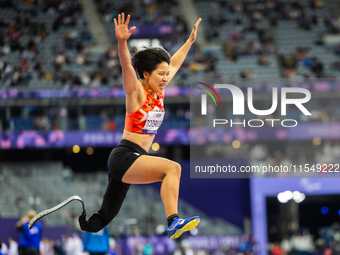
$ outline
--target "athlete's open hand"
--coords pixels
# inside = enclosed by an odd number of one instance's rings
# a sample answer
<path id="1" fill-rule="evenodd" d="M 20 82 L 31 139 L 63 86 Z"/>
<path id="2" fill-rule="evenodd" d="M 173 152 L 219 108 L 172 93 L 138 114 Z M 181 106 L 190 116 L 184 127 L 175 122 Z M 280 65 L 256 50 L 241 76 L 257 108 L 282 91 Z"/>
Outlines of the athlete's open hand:
<path id="1" fill-rule="evenodd" d="M 197 35 L 197 29 L 199 25 L 202 20 L 200 17 L 195 24 L 193 29 L 188 40 L 192 42 L 192 43 L 195 42 Z"/>
<path id="2" fill-rule="evenodd" d="M 118 15 L 118 25 L 115 17 L 114 19 L 115 27 L 115 31 L 116 37 L 118 41 L 122 41 L 126 40 L 130 37 L 132 33 L 136 28 L 135 26 L 128 29 L 128 25 L 130 20 L 130 15 L 128 15 L 126 21 L 125 20 L 125 14 L 123 13 Z"/>

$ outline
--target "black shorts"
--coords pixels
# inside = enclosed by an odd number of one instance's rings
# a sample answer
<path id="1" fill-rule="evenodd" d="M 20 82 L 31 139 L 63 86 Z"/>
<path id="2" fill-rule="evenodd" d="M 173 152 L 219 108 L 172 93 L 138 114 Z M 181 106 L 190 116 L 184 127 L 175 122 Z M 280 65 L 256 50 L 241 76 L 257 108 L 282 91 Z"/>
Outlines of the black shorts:
<path id="1" fill-rule="evenodd" d="M 121 181 L 123 177 L 126 172 L 139 156 L 143 155 L 147 155 L 147 153 L 143 148 L 136 144 L 127 140 L 123 139 L 120 142 L 111 152 L 108 159 L 108 168 L 110 173 L 112 177 L 119 181 Z"/>
<path id="2" fill-rule="evenodd" d="M 22 247 L 22 246 L 18 248 L 19 255 L 40 255 L 40 250 L 38 248 L 26 247 Z"/>

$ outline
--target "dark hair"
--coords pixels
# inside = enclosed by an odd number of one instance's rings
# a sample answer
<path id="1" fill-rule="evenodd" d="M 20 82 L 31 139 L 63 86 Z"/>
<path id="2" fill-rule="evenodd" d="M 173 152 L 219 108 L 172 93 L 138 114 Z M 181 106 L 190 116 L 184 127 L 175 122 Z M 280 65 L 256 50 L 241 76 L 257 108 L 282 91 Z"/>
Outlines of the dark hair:
<path id="1" fill-rule="evenodd" d="M 135 70 L 142 79 L 143 77 L 143 72 L 145 71 L 149 73 L 150 74 L 155 70 L 156 70 L 158 65 L 163 62 L 170 64 L 171 58 L 170 54 L 167 51 L 160 47 L 144 47 L 146 48 L 138 52 L 136 52 L 132 58 L 132 65 Z"/>

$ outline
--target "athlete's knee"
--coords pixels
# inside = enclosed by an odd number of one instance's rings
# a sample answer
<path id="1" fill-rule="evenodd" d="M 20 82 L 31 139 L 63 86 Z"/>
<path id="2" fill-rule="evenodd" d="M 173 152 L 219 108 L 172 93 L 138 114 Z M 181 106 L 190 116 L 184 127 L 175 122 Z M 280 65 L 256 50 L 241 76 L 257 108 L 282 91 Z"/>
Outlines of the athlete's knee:
<path id="1" fill-rule="evenodd" d="M 180 177 L 181 175 L 182 168 L 180 164 L 178 163 L 176 163 L 176 168 L 175 166 L 176 170 L 175 170 L 177 175 Z"/>
<path id="2" fill-rule="evenodd" d="M 181 175 L 181 165 L 178 163 L 177 162 L 173 162 L 169 167 L 168 174 L 170 174 L 180 177 Z"/>

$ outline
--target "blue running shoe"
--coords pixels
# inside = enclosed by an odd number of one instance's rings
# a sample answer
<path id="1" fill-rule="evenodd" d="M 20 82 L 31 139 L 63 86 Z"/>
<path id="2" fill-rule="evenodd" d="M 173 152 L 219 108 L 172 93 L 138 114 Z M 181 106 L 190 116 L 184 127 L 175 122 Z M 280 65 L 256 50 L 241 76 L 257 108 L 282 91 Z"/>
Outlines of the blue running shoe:
<path id="1" fill-rule="evenodd" d="M 176 218 L 168 228 L 167 226 L 167 233 L 170 239 L 175 239 L 182 235 L 182 233 L 190 230 L 194 228 L 198 225 L 200 221 L 200 217 L 196 216 L 186 219 Z"/>

